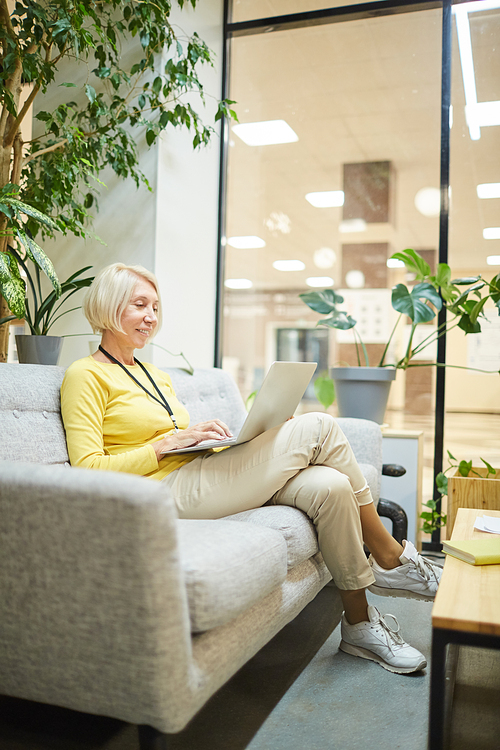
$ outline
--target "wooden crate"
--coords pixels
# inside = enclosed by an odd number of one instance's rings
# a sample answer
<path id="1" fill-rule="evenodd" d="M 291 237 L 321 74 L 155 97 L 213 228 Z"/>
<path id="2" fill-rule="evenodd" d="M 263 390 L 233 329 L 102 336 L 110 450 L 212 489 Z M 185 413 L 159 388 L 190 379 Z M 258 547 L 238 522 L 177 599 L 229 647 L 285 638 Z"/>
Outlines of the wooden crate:
<path id="1" fill-rule="evenodd" d="M 466 477 L 460 476 L 458 472 L 453 476 L 449 478 L 448 484 L 447 523 L 447 533 L 449 538 L 452 532 L 458 508 L 468 508 L 482 511 L 489 510 L 500 510 L 500 473 L 497 468 L 497 474 L 489 477 L 488 479 L 479 477 L 471 473 Z M 486 468 L 473 467 L 474 471 L 486 477 L 487 472 Z"/>

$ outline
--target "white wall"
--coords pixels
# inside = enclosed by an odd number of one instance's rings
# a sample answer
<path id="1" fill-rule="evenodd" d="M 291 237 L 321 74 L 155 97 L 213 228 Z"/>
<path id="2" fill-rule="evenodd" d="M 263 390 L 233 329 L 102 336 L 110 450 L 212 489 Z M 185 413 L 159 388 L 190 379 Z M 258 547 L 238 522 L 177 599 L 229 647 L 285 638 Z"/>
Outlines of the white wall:
<path id="1" fill-rule="evenodd" d="M 180 131 L 170 132 L 160 142 L 158 163 L 155 270 L 161 284 L 164 310 L 164 326 L 155 339 L 157 343 L 173 352 L 183 351 L 192 365 L 200 367 L 211 367 L 214 361 L 218 206 L 220 129 L 219 125 L 210 145 L 192 151 L 192 134 Z M 216 101 L 221 95 L 223 37 L 222 33 L 223 13 L 223 0 L 202 0 L 194 11 L 186 5 L 183 11 L 178 10 L 173 14 L 186 33 L 197 31 L 216 55 L 214 68 L 203 67 L 201 76 L 206 94 L 205 123 L 212 124 L 216 111 Z M 178 364 L 154 346 L 153 360 L 157 365 Z"/>
<path id="2" fill-rule="evenodd" d="M 212 367 L 214 358 L 218 191 L 219 187 L 219 127 L 211 145 L 193 152 L 191 135 L 172 129 L 164 133 L 160 143 L 148 150 L 142 134 L 138 138 L 140 166 L 153 188 L 152 194 L 143 185 L 137 190 L 132 180 L 119 180 L 110 169 L 100 175 L 106 186 L 100 198 L 100 210 L 94 224 L 95 233 L 105 242 L 105 247 L 96 240 L 84 240 L 70 236 L 41 244 L 51 258 L 61 281 L 84 265 L 93 265 L 92 273 L 113 262 L 144 265 L 158 275 L 164 306 L 164 327 L 155 339 L 158 344 L 174 352 L 182 350 L 194 366 Z M 223 0 L 204 0 L 195 11 L 188 5 L 182 11 L 174 7 L 172 15 L 175 24 L 187 33 L 195 30 L 216 54 L 215 68 L 201 68 L 207 103 L 205 109 L 194 99 L 193 104 L 206 124 L 212 124 L 216 109 L 215 101 L 221 97 Z M 56 335 L 89 332 L 86 336 L 65 338 L 59 364 L 65 367 L 76 359 L 89 354 L 89 341 L 96 340 L 80 310 L 62 318 L 50 332 Z M 147 345 L 141 358 L 159 365 L 182 365 L 181 360 L 171 358 L 156 347 Z M 62 89 L 55 88 L 53 97 L 48 93 L 37 106 L 48 111 Z M 65 70 L 61 80 L 74 80 Z M 74 296 L 75 305 L 81 302 L 81 294 Z"/>

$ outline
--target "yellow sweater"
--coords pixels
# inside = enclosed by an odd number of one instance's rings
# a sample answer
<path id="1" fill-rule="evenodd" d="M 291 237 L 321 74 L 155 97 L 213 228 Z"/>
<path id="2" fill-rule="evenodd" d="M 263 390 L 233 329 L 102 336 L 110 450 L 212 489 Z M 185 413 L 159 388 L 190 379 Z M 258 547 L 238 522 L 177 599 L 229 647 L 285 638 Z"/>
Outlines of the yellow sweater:
<path id="1" fill-rule="evenodd" d="M 66 434 L 70 462 L 74 466 L 96 469 L 126 472 L 160 480 L 196 457 L 199 453 L 167 455 L 158 462 L 152 444 L 174 430 L 173 423 L 166 409 L 149 396 L 117 365 L 98 362 L 90 356 L 74 362 L 66 371 L 61 389 L 61 411 Z M 175 416 L 179 429 L 185 429 L 189 424 L 189 414 L 177 399 L 169 376 L 152 365 L 145 363 L 147 369 L 166 398 Z M 128 367 L 129 371 L 152 393 L 156 393 L 148 378 L 138 365 Z"/>

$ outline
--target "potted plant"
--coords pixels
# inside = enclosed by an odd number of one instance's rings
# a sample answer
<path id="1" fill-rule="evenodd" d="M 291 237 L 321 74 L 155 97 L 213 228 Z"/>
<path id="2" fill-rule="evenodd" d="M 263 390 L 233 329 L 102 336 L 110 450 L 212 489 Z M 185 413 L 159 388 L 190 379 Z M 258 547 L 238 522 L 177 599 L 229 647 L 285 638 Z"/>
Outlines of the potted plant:
<path id="1" fill-rule="evenodd" d="M 0 319 L 0 325 L 15 319 L 24 319 L 30 330 L 31 336 L 16 335 L 16 343 L 20 363 L 57 365 L 62 343 L 62 337 L 47 335 L 53 325 L 60 317 L 80 308 L 79 306 L 60 312 L 60 308 L 70 297 L 81 289 L 90 285 L 94 276 L 80 277 L 92 267 L 87 266 L 74 273 L 64 282 L 59 282 L 52 268 L 42 267 L 52 285 L 52 291 L 44 297 L 42 287 L 40 266 L 27 254 L 23 257 L 18 250 L 9 245 L 8 252 L 18 265 L 17 274 L 21 278 L 19 267 L 24 271 L 31 294 L 31 302 L 26 294 L 23 307 L 18 306 L 14 314 Z"/>
<path id="2" fill-rule="evenodd" d="M 356 320 L 338 306 L 345 300 L 333 289 L 327 289 L 320 292 L 308 292 L 298 296 L 315 312 L 325 316 L 317 324 L 343 330 L 353 329 L 359 367 L 335 367 L 332 372 L 340 416 L 365 417 L 382 424 L 391 385 L 398 369 L 405 370 L 412 367 L 429 365 L 412 361 L 415 356 L 457 326 L 467 334 L 481 332 L 480 322 L 486 302 L 490 299 L 496 305 L 500 315 L 500 273 L 487 283 L 480 276 L 452 279 L 449 264 L 439 263 L 436 275 L 431 274 L 429 264 L 414 250 L 408 249 L 394 254 L 392 258 L 402 261 L 408 271 L 414 274 L 417 283 L 410 289 L 401 282 L 393 287 L 391 300 L 392 306 L 399 314 L 385 346 L 380 360 L 375 367 L 370 367 L 367 351 L 356 329 Z M 407 317 L 411 320 L 410 335 L 403 355 L 398 361 L 386 362 L 388 351 L 398 326 Z M 432 321 L 443 307 L 453 316 L 432 330 L 420 343 L 414 345 L 415 331 L 418 325 Z M 433 366 L 444 367 L 444 363 L 434 362 Z"/>
<path id="3" fill-rule="evenodd" d="M 431 509 L 431 517 L 427 512 L 423 512 L 420 517 L 424 520 L 423 530 L 430 533 L 446 524 L 448 528 L 448 538 L 452 532 L 458 507 L 475 508 L 479 510 L 500 510 L 500 471 L 494 468 L 484 459 L 480 458 L 484 466 L 480 467 L 472 467 L 472 460 L 468 461 L 463 460 L 458 463 L 456 458 L 447 450 L 449 464 L 445 471 L 438 474 L 436 478 L 436 486 L 440 494 L 448 497 L 448 512 L 447 516 L 437 512 L 434 499 L 424 504 Z M 446 474 L 454 469 L 454 474 L 448 478 Z"/>

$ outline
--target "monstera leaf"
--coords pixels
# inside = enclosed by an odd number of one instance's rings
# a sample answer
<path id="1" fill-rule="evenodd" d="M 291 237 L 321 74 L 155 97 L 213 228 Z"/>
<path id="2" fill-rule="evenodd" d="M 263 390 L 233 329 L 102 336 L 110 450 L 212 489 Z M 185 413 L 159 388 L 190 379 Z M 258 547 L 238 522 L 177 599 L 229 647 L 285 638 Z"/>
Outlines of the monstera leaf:
<path id="1" fill-rule="evenodd" d="M 430 321 L 436 316 L 436 312 L 426 303 L 429 302 L 439 311 L 442 307 L 442 300 L 436 289 L 430 283 L 424 282 L 416 285 L 410 292 L 406 286 L 402 284 L 397 284 L 392 291 L 392 307 L 399 312 L 407 315 L 415 325 L 421 323 Z"/>

